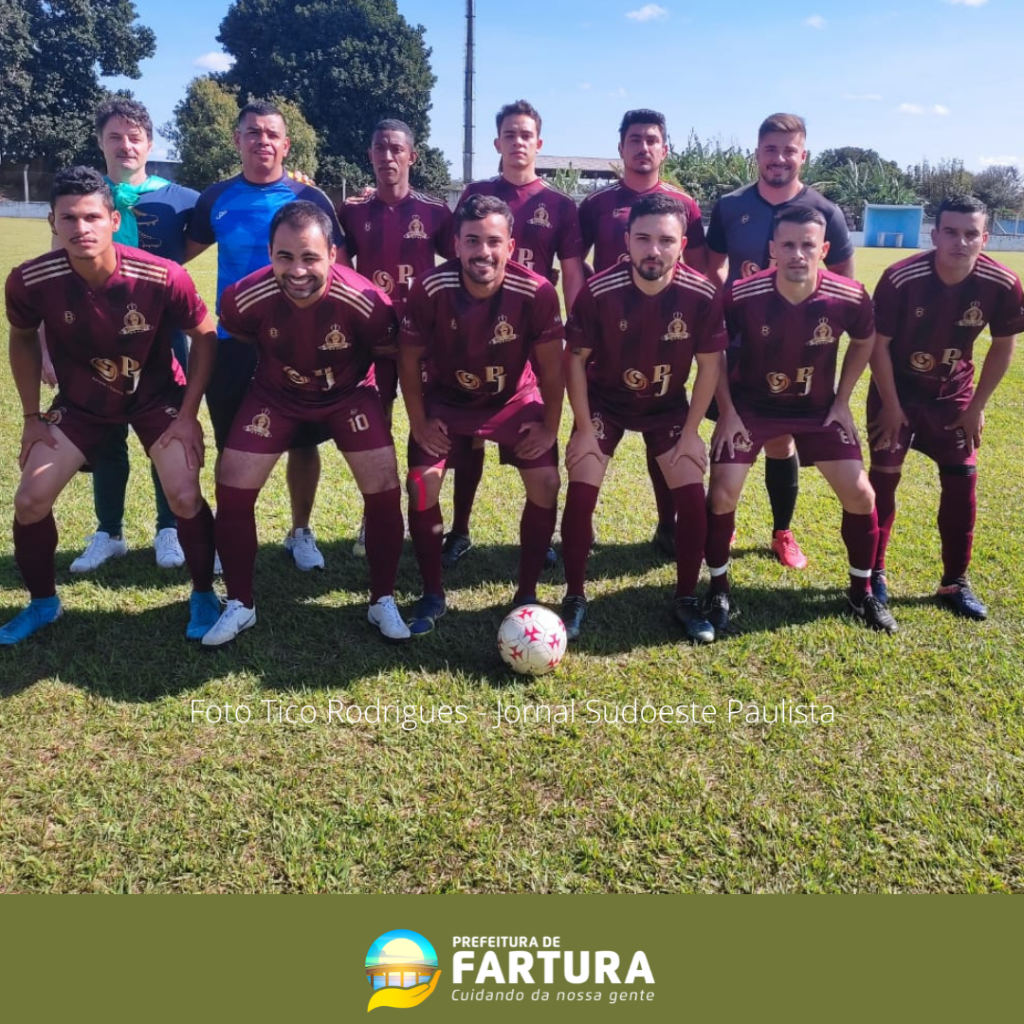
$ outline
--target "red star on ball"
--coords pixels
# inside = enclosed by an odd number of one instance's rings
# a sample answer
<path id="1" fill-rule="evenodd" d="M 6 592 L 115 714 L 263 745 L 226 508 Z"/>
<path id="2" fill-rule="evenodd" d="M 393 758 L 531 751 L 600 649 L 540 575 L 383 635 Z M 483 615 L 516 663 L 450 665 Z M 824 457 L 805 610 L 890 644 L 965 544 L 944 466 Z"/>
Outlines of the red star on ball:
<path id="1" fill-rule="evenodd" d="M 520 660 L 523 656 L 523 651 L 519 647 L 513 646 L 510 649 L 510 656 L 515 660 Z"/>
<path id="2" fill-rule="evenodd" d="M 528 628 L 524 629 L 523 634 L 528 641 L 532 643 L 537 641 L 542 635 L 542 631 L 536 626 L 531 626 Z"/>
<path id="3" fill-rule="evenodd" d="M 523 607 L 516 612 L 516 617 L 521 621 L 525 621 L 533 618 L 534 612 L 530 607 Z"/>

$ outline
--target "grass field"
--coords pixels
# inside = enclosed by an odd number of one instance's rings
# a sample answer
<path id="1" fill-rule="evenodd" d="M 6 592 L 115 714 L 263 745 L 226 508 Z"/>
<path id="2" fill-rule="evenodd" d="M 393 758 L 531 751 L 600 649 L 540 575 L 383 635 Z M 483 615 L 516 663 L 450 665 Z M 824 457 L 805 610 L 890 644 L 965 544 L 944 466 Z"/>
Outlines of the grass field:
<path id="1" fill-rule="evenodd" d="M 0 654 L 0 891 L 682 892 L 687 891 L 1024 891 L 1024 615 L 1021 602 L 1024 374 L 1019 358 L 990 406 L 982 463 L 973 583 L 990 608 L 989 622 L 967 625 L 932 602 L 939 574 L 935 469 L 918 455 L 908 461 L 889 561 L 898 636 L 871 634 L 841 614 L 845 567 L 838 505 L 814 471 L 805 472 L 795 526 L 811 565 L 799 575 L 780 569 L 767 552 L 769 520 L 758 468 L 740 507 L 734 577 L 743 634 L 705 649 L 684 645 L 668 611 L 675 569 L 650 550 L 654 512 L 638 437 L 629 437 L 614 462 L 597 514 L 600 545 L 591 562 L 589 629 L 556 674 L 528 683 L 503 671 L 493 641 L 514 589 L 520 490 L 515 474 L 490 458 L 474 521 L 475 549 L 447 581 L 451 611 L 436 634 L 412 646 L 387 648 L 365 622 L 366 566 L 349 553 L 362 506 L 336 452 L 325 450 L 325 473 L 314 521 L 328 564 L 324 574 L 300 575 L 280 547 L 289 519 L 282 472 L 276 473 L 259 503 L 258 626 L 228 649 L 208 654 L 183 640 L 188 578 L 153 566 L 153 498 L 141 451 L 135 446 L 126 533 L 133 551 L 93 575 L 73 578 L 66 570 L 94 526 L 89 478 L 76 479 L 58 504 L 58 580 L 66 617 L 39 637 Z M 11 512 L 21 412 L 6 364 L 0 370 L 0 503 Z M 464 719 L 402 727 L 327 719 L 332 709 L 381 704 L 432 710 L 460 705 Z M 768 707 L 812 702 L 835 709 L 831 724 L 756 724 L 728 716 L 729 700 Z M 714 706 L 712 724 L 606 722 L 634 700 L 641 704 Z M 0 220 L 1 271 L 49 246 L 44 223 Z M 495 724 L 496 702 L 514 707 L 576 704 L 576 722 Z M 25 600 L 7 532 L 0 539 L 0 621 L 14 614 Z M 248 705 L 251 722 L 193 720 L 193 707 Z M 861 249 L 857 271 L 870 288 L 896 252 Z M 399 574 L 400 604 L 418 595 L 418 576 L 408 543 Z M 214 264 L 208 253 L 193 269 L 203 294 L 212 301 Z M 316 709 L 316 722 L 289 724 L 276 714 L 291 704 Z M 559 568 L 542 581 L 540 598 L 555 605 L 563 590 Z M 596 723 L 585 702 L 606 711 Z M 1024 256 L 1005 259 L 1024 271 Z"/>

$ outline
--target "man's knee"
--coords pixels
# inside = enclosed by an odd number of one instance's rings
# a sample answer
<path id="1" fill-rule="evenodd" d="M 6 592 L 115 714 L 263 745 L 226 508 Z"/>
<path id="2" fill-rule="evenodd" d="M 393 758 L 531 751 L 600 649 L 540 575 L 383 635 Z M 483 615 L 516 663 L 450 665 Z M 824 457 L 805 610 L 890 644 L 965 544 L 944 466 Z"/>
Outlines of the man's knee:
<path id="1" fill-rule="evenodd" d="M 557 468 L 551 467 L 541 471 L 534 471 L 526 480 L 528 498 L 535 504 L 543 508 L 553 508 L 557 503 L 558 494 L 560 489 L 560 478 Z"/>
<path id="2" fill-rule="evenodd" d="M 169 482 L 161 481 L 170 509 L 177 517 L 189 519 L 193 517 L 198 513 L 202 498 L 198 478 L 184 475 Z"/>
<path id="3" fill-rule="evenodd" d="M 24 483 L 18 488 L 14 498 L 15 518 L 23 525 L 30 525 L 44 519 L 52 510 L 56 496 L 44 492 L 28 483 Z"/>

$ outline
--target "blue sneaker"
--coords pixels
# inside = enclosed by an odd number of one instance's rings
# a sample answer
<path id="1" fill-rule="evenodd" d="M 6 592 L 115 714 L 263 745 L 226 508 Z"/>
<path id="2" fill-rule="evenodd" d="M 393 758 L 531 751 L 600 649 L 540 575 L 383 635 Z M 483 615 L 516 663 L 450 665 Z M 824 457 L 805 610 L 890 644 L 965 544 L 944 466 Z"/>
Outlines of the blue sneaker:
<path id="1" fill-rule="evenodd" d="M 62 606 L 58 596 L 45 598 L 33 599 L 25 609 L 14 618 L 0 628 L 0 645 L 10 646 L 20 642 L 61 616 Z"/>
<path id="2" fill-rule="evenodd" d="M 983 602 L 974 594 L 965 578 L 961 578 L 949 585 L 940 585 L 936 595 L 938 600 L 957 615 L 977 621 L 984 621 L 987 617 L 987 609 Z"/>
<path id="3" fill-rule="evenodd" d="M 413 609 L 412 616 L 408 621 L 410 632 L 413 637 L 422 636 L 434 630 L 437 621 L 447 612 L 445 596 L 432 594 L 424 594 L 416 603 Z"/>
<path id="4" fill-rule="evenodd" d="M 221 615 L 221 601 L 213 590 L 206 592 L 192 591 L 189 599 L 190 619 L 186 629 L 186 638 L 190 640 L 202 640 L 205 635 L 218 621 Z"/>

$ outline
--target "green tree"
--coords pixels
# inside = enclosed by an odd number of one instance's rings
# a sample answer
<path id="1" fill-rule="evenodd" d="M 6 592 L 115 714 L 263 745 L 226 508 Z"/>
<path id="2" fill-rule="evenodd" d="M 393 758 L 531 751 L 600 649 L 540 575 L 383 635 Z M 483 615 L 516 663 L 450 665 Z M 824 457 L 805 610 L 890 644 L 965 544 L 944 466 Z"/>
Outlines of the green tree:
<path id="1" fill-rule="evenodd" d="M 245 95 L 274 93 L 296 102 L 318 135 L 323 183 L 338 187 L 341 175 L 351 182 L 351 165 L 361 169 L 369 179 L 368 141 L 375 122 L 385 117 L 397 117 L 409 124 L 421 144 L 429 137 L 430 92 L 436 80 L 429 65 L 430 49 L 424 44 L 424 26 L 411 26 L 399 12 L 395 0 L 234 0 L 221 24 L 218 39 L 236 62 L 222 78 Z M 432 167 L 435 182 L 445 165 L 443 158 L 424 162 L 424 170 Z"/>
<path id="2" fill-rule="evenodd" d="M 703 141 L 691 130 L 684 150 L 672 150 L 663 167 L 663 176 L 678 185 L 697 199 L 700 205 L 709 209 L 724 195 L 757 179 L 757 167 L 752 153 L 735 146 L 724 147 L 718 139 Z"/>
<path id="3" fill-rule="evenodd" d="M 0 62 L 4 86 L 0 99 L 0 157 L 6 160 L 46 159 L 54 166 L 68 163 L 88 147 L 95 107 L 106 95 L 98 78 L 119 75 L 139 79 L 139 62 L 155 54 L 155 35 L 150 29 L 137 23 L 137 11 L 131 0 L 0 0 Z"/>
<path id="4" fill-rule="evenodd" d="M 1024 182 L 1019 169 L 1014 165 L 993 165 L 974 175 L 973 188 L 974 195 L 983 201 L 993 214 L 1018 214 L 1024 206 Z"/>
<path id="5" fill-rule="evenodd" d="M 178 182 L 200 190 L 240 171 L 239 155 L 232 141 L 241 105 L 235 88 L 220 83 L 209 75 L 193 79 L 187 88 L 185 98 L 175 106 L 173 120 L 161 127 L 161 133 L 170 140 L 181 163 L 178 173 Z M 318 167 L 316 134 L 295 104 L 280 97 L 266 97 L 279 106 L 288 126 L 292 147 L 285 165 L 315 178 Z"/>
<path id="6" fill-rule="evenodd" d="M 964 168 L 962 160 L 951 159 L 940 161 L 936 164 L 925 161 L 908 169 L 908 174 L 925 208 L 925 215 L 932 219 L 941 201 L 948 196 L 973 194 L 974 182 L 974 175 Z"/>

